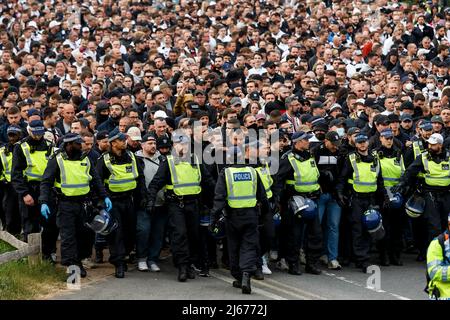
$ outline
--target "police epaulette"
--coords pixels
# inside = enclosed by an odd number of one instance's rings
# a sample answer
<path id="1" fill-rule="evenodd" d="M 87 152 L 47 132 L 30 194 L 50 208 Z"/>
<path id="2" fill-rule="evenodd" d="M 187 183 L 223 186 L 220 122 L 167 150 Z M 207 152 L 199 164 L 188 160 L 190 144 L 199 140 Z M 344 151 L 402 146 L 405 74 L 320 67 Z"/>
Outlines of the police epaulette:
<path id="1" fill-rule="evenodd" d="M 104 152 L 99 156 L 97 160 L 99 160 L 105 156 L 107 153 L 108 155 L 108 151 L 107 151 L 105 152 Z"/>
<path id="2" fill-rule="evenodd" d="M 56 150 L 49 156 L 49 160 L 54 159 L 58 154 L 62 153 L 62 149 L 58 149 Z"/>
<path id="3" fill-rule="evenodd" d="M 281 156 L 281 160 L 283 160 L 287 158 L 288 158 L 289 155 L 292 154 L 292 150 L 289 151 L 285 153 Z"/>

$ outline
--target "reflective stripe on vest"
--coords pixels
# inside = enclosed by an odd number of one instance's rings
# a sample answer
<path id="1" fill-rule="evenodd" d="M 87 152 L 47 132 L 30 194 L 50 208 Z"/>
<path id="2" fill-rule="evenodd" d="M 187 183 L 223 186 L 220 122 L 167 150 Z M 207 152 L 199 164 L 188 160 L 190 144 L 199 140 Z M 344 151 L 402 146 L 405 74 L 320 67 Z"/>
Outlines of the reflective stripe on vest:
<path id="1" fill-rule="evenodd" d="M 90 182 L 92 179 L 91 175 L 89 174 L 91 166 L 90 160 L 86 157 L 82 160 L 65 160 L 61 154 L 58 154 L 56 157 L 57 163 L 60 169 L 60 183 L 55 182 L 55 186 L 61 189 L 62 193 L 67 196 L 79 196 L 88 194 L 90 190 Z"/>
<path id="2" fill-rule="evenodd" d="M 268 199 L 272 198 L 273 194 L 272 195 L 271 187 L 273 183 L 273 180 L 270 174 L 270 170 L 268 164 L 265 164 L 267 165 L 256 168 L 257 173 L 258 173 L 263 184 L 265 189 L 266 193 Z"/>
<path id="3" fill-rule="evenodd" d="M 110 154 L 105 154 L 104 158 L 104 162 L 106 166 L 110 172 L 110 177 L 106 182 L 110 191 L 115 192 L 124 192 L 132 190 L 136 188 L 137 184 L 136 180 L 138 177 L 138 171 L 135 157 L 132 153 L 127 151 L 133 162 L 130 163 L 119 165 L 111 163 Z"/>
<path id="4" fill-rule="evenodd" d="M 173 190 L 174 193 L 179 196 L 195 195 L 201 193 L 201 173 L 200 166 L 198 160 L 196 156 L 194 156 L 195 166 L 191 165 L 188 161 L 176 161 L 172 155 L 168 155 L 167 159 L 171 176 L 171 180 L 172 184 L 166 186 L 166 190 Z"/>
<path id="5" fill-rule="evenodd" d="M 255 207 L 257 202 L 256 194 L 257 188 L 257 174 L 254 168 L 250 167 L 234 168 L 230 167 L 225 169 L 225 177 L 227 188 L 227 199 L 228 205 L 232 208 L 248 208 Z"/>
<path id="6" fill-rule="evenodd" d="M 450 185 L 450 171 L 449 169 L 450 163 L 448 158 L 440 163 L 439 164 L 434 161 L 433 160 L 429 161 L 428 154 L 422 154 L 422 161 L 424 168 L 426 172 L 424 175 L 425 183 L 430 186 L 435 186 L 446 187 Z"/>
<path id="7" fill-rule="evenodd" d="M 385 158 L 380 159 L 380 163 L 382 175 L 384 182 L 384 187 L 390 187 L 394 186 L 400 182 L 400 178 L 403 174 L 405 170 L 403 159 L 402 155 L 398 161 L 397 157 L 392 158 L 388 158 L 384 157 Z"/>
<path id="8" fill-rule="evenodd" d="M 413 151 L 414 159 L 415 159 L 420 155 L 427 152 L 423 147 L 421 143 L 418 141 L 414 141 L 413 144 Z M 421 172 L 416 176 L 419 178 L 423 178 L 424 176 L 425 175 Z"/>
<path id="9" fill-rule="evenodd" d="M 45 170 L 47 165 L 48 158 L 47 157 L 47 151 L 35 151 L 31 154 L 29 145 L 26 141 L 20 144 L 24 155 L 26 159 L 27 164 L 27 168 L 25 169 L 23 173 L 27 178 L 28 181 L 41 181 Z"/>
<path id="10" fill-rule="evenodd" d="M 361 193 L 366 193 L 375 192 L 377 189 L 377 178 L 380 170 L 380 166 L 378 160 L 374 171 L 373 163 L 361 162 L 363 161 L 357 162 L 356 160 L 356 156 L 354 153 L 349 156 L 349 159 L 353 169 L 353 179 L 348 181 L 353 185 L 354 191 Z"/>
<path id="11" fill-rule="evenodd" d="M 10 152 L 7 156 L 5 152 L 6 151 L 6 147 L 2 147 L 0 150 L 0 159 L 2 164 L 3 170 L 2 175 L 0 179 L 0 181 L 2 181 L 6 180 L 7 182 L 11 182 L 11 176 L 12 156 L 12 152 Z"/>
<path id="12" fill-rule="evenodd" d="M 288 158 L 291 165 L 294 170 L 294 177 L 295 181 L 291 180 L 286 180 L 286 184 L 293 185 L 295 190 L 300 193 L 308 193 L 316 191 L 320 189 L 320 185 L 318 184 L 319 172 L 316 165 L 314 158 L 303 161 L 297 160 L 293 154 L 289 154 Z"/>

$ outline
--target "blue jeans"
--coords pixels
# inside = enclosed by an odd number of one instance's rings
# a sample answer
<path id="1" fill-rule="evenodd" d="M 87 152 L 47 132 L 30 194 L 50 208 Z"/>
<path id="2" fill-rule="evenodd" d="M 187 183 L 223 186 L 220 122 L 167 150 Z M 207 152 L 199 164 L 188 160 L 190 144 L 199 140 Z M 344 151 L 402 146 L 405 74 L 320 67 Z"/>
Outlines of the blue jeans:
<path id="1" fill-rule="evenodd" d="M 144 210 L 138 210 L 137 215 L 137 228 L 136 251 L 139 261 L 147 260 L 149 262 L 157 262 L 159 257 L 162 246 L 164 234 L 165 226 L 167 224 L 168 218 L 166 207 L 155 207 L 155 213 L 151 216 Z"/>
<path id="2" fill-rule="evenodd" d="M 321 224 L 325 215 L 324 238 L 324 244 L 329 261 L 337 259 L 338 254 L 339 232 L 339 227 L 341 215 L 341 207 L 337 203 L 335 199 L 329 193 L 325 193 L 320 196 L 318 203 L 319 215 Z"/>

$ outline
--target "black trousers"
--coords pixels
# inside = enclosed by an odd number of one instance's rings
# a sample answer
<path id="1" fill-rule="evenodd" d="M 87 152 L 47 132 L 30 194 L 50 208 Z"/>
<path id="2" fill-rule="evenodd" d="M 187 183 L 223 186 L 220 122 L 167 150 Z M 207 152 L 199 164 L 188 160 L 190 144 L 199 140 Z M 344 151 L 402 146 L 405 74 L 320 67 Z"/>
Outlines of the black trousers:
<path id="1" fill-rule="evenodd" d="M 351 214 L 350 219 L 352 235 L 352 242 L 353 254 L 355 258 L 357 264 L 367 262 L 371 259 L 369 253 L 371 245 L 372 239 L 367 229 L 363 226 L 362 217 L 364 212 L 372 205 L 376 205 L 376 199 L 374 195 L 362 195 L 353 194 L 351 202 Z"/>
<path id="2" fill-rule="evenodd" d="M 93 231 L 84 225 L 86 217 L 85 207 L 83 203 L 79 201 L 72 201 L 64 199 L 59 201 L 58 206 L 57 224 L 60 229 L 61 245 L 61 264 L 65 266 L 76 265 L 80 265 L 82 260 L 91 256 L 92 252 L 92 247 L 95 235 Z"/>
<path id="3" fill-rule="evenodd" d="M 258 212 L 256 208 L 248 208 L 250 209 L 227 210 L 226 227 L 226 232 L 227 236 L 230 267 L 231 275 L 238 280 L 242 280 L 242 273 L 245 272 L 254 273 L 256 270 L 256 265 L 258 257 L 259 238 L 258 225 Z"/>
<path id="4" fill-rule="evenodd" d="M 262 265 L 262 259 L 261 257 L 269 251 L 272 243 L 275 236 L 275 229 L 273 219 L 273 213 L 270 209 L 266 214 L 259 217 L 259 224 L 258 229 L 259 231 L 258 254 L 257 266 L 259 269 Z"/>
<path id="5" fill-rule="evenodd" d="M 42 217 L 40 211 L 40 205 L 38 204 L 39 194 L 39 183 L 30 183 L 31 195 L 35 202 L 34 206 L 28 206 L 23 202 L 23 198 L 19 196 L 19 208 L 22 219 L 24 241 L 27 241 L 28 235 L 32 233 L 38 233 L 42 231 L 41 238 L 42 236 L 42 253 L 44 258 L 49 258 L 52 253 L 56 253 L 56 244 L 59 232 L 56 222 L 56 207 L 53 199 L 48 205 L 50 209 L 50 214 L 47 220 Z"/>
<path id="6" fill-rule="evenodd" d="M 390 257 L 399 258 L 402 248 L 402 228 L 406 221 L 406 215 L 404 214 L 405 210 L 403 206 L 399 209 L 384 209 L 381 211 L 383 222 L 383 226 L 385 231 L 385 235 L 382 240 L 378 241 L 377 246 L 381 254 L 385 254 L 387 253 Z"/>
<path id="7" fill-rule="evenodd" d="M 136 213 L 132 196 L 126 196 L 128 197 L 113 198 L 111 199 L 112 203 L 111 216 L 116 219 L 118 223 L 118 227 L 106 237 L 109 246 L 110 254 L 109 262 L 114 265 L 117 266 L 125 263 L 125 257 L 131 253 L 135 246 L 136 230 Z"/>
<path id="8" fill-rule="evenodd" d="M 197 200 L 193 200 L 185 201 L 181 203 L 177 200 L 168 200 L 169 226 L 171 241 L 171 247 L 174 265 L 178 267 L 182 265 L 198 264 L 199 257 L 200 239 L 199 212 L 199 205 Z"/>
<path id="9" fill-rule="evenodd" d="M 5 222 L 6 231 L 14 235 L 17 235 L 21 233 L 21 218 L 19 208 L 19 202 L 17 201 L 18 197 L 16 192 L 11 183 L 7 183 L 2 185 L 3 193 L 0 197 L 2 200 L 2 211 L 4 212 L 5 218 L 4 222 Z"/>
<path id="10" fill-rule="evenodd" d="M 282 215 L 281 226 L 280 249 L 281 253 L 280 257 L 284 257 L 289 264 L 297 263 L 299 259 L 299 251 L 301 247 L 302 237 L 305 241 L 303 246 L 305 249 L 306 263 L 310 265 L 316 264 L 321 255 L 322 249 L 323 235 L 319 217 L 318 214 L 315 219 L 309 220 L 298 218 L 287 206 L 282 209 L 286 213 Z"/>
<path id="11" fill-rule="evenodd" d="M 425 212 L 424 216 L 426 221 L 427 235 L 428 244 L 436 237 L 443 232 L 448 229 L 448 215 L 450 211 L 450 191 L 444 192 L 424 192 L 425 204 Z"/>

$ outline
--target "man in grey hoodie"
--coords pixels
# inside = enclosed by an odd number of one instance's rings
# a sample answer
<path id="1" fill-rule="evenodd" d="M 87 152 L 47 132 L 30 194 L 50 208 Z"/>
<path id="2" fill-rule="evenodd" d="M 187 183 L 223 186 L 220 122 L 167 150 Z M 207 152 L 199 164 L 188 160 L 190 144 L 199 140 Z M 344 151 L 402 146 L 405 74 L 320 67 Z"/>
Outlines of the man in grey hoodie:
<path id="1" fill-rule="evenodd" d="M 138 267 L 139 271 L 146 271 L 159 272 L 160 270 L 157 264 L 158 259 L 162 245 L 164 230 L 167 220 L 168 215 L 164 205 L 164 191 L 162 188 L 157 195 L 155 205 L 156 208 L 151 215 L 143 208 L 137 212 L 137 246 Z M 165 161 L 165 157 L 157 151 L 156 142 L 156 136 L 152 134 L 146 134 L 142 139 L 141 143 L 142 149 L 136 152 L 137 159 L 143 164 L 145 180 L 146 185 L 148 186 L 156 173 L 161 162 Z"/>

